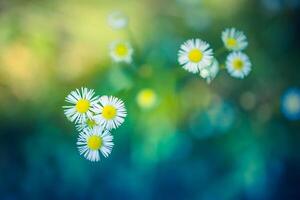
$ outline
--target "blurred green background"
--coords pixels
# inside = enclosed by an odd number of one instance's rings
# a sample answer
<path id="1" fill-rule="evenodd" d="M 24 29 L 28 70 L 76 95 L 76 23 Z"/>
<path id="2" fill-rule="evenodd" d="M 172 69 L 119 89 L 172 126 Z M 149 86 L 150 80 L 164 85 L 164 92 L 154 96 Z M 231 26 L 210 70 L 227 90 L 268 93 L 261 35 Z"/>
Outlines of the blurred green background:
<path id="1" fill-rule="evenodd" d="M 299 121 L 287 121 L 280 111 L 280 97 L 284 90 L 292 86 L 300 86 L 299 49 L 300 2 L 296 0 L 120 0 L 113 1 L 95 0 L 81 1 L 77 0 L 0 0 L 0 199 L 202 199 L 206 200 L 227 199 L 300 199 Z M 63 113 L 64 98 L 71 91 L 82 86 L 94 89 L 98 95 L 114 95 L 124 100 L 128 113 L 125 123 L 118 129 L 113 131 L 115 145 L 111 155 L 97 164 L 90 162 L 79 155 L 76 144 L 78 134 L 74 125 L 67 120 Z M 246 51 L 251 60 L 253 69 L 249 76 L 242 80 L 234 79 L 223 69 L 211 84 L 207 84 L 201 77 L 184 71 L 177 62 L 177 52 L 181 43 L 191 38 L 200 38 L 209 42 L 215 51 L 222 46 L 221 33 L 226 27 L 235 27 L 245 32 L 249 41 L 249 47 Z M 116 64 L 111 61 L 108 47 L 111 42 L 120 39 L 129 40 L 134 49 L 133 65 Z M 114 30 L 107 23 L 107 16 L 114 11 L 122 11 L 129 17 L 129 25 L 126 29 Z M 143 108 L 137 102 L 137 94 L 147 87 L 155 92 L 156 104 L 150 108 Z M 218 58 L 222 64 L 227 54 Z"/>

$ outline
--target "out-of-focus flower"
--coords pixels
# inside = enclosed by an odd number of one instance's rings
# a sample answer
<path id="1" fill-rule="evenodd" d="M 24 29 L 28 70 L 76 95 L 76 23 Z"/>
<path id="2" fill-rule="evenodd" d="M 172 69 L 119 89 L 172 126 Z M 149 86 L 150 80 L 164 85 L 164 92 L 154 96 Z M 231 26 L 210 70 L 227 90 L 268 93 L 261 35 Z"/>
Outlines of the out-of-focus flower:
<path id="1" fill-rule="evenodd" d="M 5 87 L 1 87 L 1 89 L 9 89 L 12 94 L 17 98 L 21 100 L 39 101 L 41 96 L 44 92 L 48 90 L 50 84 L 51 76 L 47 69 L 47 65 L 43 60 L 42 56 L 38 56 L 34 50 L 30 45 L 22 43 L 24 42 L 17 40 L 7 44 L 2 43 L 0 50 L 1 51 L 0 58 L 0 85 L 5 85 Z M 1 97 L 6 96 L 1 94 Z"/>
<path id="2" fill-rule="evenodd" d="M 224 44 L 227 49 L 233 51 L 239 51 L 243 50 L 248 46 L 248 42 L 246 37 L 242 31 L 239 31 L 234 28 L 227 28 L 222 32 L 222 36 L 221 37 Z"/>
<path id="3" fill-rule="evenodd" d="M 233 105 L 229 103 L 222 100 L 217 100 L 219 101 L 214 102 L 207 108 L 205 112 L 200 113 L 196 114 L 192 120 L 190 122 L 190 127 L 192 132 L 196 137 L 201 138 L 205 138 L 220 135 L 227 132 L 232 126 L 234 124 L 236 117 L 236 111 L 233 106 Z"/>
<path id="4" fill-rule="evenodd" d="M 92 107 L 96 105 L 99 97 L 98 96 L 94 97 L 94 90 L 93 90 L 86 88 L 81 88 L 81 92 L 79 89 L 75 89 L 77 90 L 71 92 L 66 98 L 66 102 L 70 103 L 73 105 L 63 106 L 64 110 L 65 108 L 64 112 L 68 119 L 72 122 L 79 123 L 83 123 L 86 119 L 87 118 L 91 118 L 93 115 L 92 111 Z"/>
<path id="5" fill-rule="evenodd" d="M 120 11 L 115 11 L 109 14 L 107 19 L 109 26 L 113 28 L 114 29 L 119 29 L 126 28 L 128 24 L 128 16 L 124 13 Z"/>
<path id="6" fill-rule="evenodd" d="M 213 59 L 213 52 L 209 44 L 205 42 L 200 39 L 190 39 L 181 45 L 180 49 L 178 53 L 178 60 L 180 64 L 186 70 L 193 73 L 197 73 L 201 71 L 201 69 L 202 69 L 208 66 L 212 63 Z"/>
<path id="7" fill-rule="evenodd" d="M 290 120 L 296 120 L 300 119 L 300 89 L 298 88 L 289 88 L 283 95 L 281 101 L 281 109 L 285 117 L 289 119 Z"/>
<path id="8" fill-rule="evenodd" d="M 200 76 L 205 79 L 206 79 L 207 83 L 210 83 L 216 76 L 219 71 L 219 64 L 217 60 L 215 59 L 214 59 L 211 65 L 208 66 L 200 70 Z"/>
<path id="9" fill-rule="evenodd" d="M 157 101 L 157 96 L 155 92 L 151 89 L 144 89 L 140 91 L 139 92 L 137 96 L 136 100 L 139 106 L 142 108 L 148 109 L 154 107 Z"/>
<path id="10" fill-rule="evenodd" d="M 281 8 L 282 10 L 283 4 L 282 0 L 261 0 L 262 4 L 266 10 L 267 8 L 267 10 L 272 12 L 276 12 L 280 11 Z"/>
<path id="11" fill-rule="evenodd" d="M 99 125 L 94 118 L 94 116 L 93 116 L 89 118 L 86 118 L 83 122 L 76 125 L 76 129 L 79 131 L 81 131 L 87 128 L 94 128 L 94 127 Z"/>
<path id="12" fill-rule="evenodd" d="M 207 112 L 211 123 L 215 128 L 217 130 L 222 132 L 223 130 L 224 132 L 226 131 L 233 125 L 235 118 L 236 115 L 234 107 L 230 103 L 222 101 L 221 101 L 217 104 L 216 104 L 210 108 L 209 108 Z"/>
<path id="13" fill-rule="evenodd" d="M 118 41 L 117 42 L 113 42 L 110 46 L 110 55 L 113 60 L 113 61 L 118 62 L 123 62 L 130 63 L 132 62 L 132 58 L 133 50 L 130 44 L 131 43 Z"/>
<path id="14" fill-rule="evenodd" d="M 249 57 L 245 54 L 241 52 L 232 52 L 227 56 L 226 65 L 227 70 L 229 74 L 233 77 L 242 79 L 250 73 L 251 69 L 251 63 Z"/>
<path id="15" fill-rule="evenodd" d="M 77 143 L 80 155 L 83 155 L 87 159 L 93 162 L 98 161 L 100 161 L 100 157 L 99 152 L 101 152 L 102 153 L 104 157 L 109 157 L 108 156 L 111 152 L 114 144 L 113 141 L 113 137 L 110 133 L 110 132 L 106 130 L 102 127 L 101 126 L 97 126 L 92 129 L 85 129 L 81 132 L 80 132 Z"/>
<path id="16" fill-rule="evenodd" d="M 94 106 L 93 110 L 95 114 L 95 118 L 96 122 L 105 128 L 111 130 L 109 129 L 114 129 L 121 125 L 124 121 L 124 117 L 125 118 L 127 114 L 125 106 L 122 100 L 112 96 L 103 96 L 99 98 L 99 103 Z"/>

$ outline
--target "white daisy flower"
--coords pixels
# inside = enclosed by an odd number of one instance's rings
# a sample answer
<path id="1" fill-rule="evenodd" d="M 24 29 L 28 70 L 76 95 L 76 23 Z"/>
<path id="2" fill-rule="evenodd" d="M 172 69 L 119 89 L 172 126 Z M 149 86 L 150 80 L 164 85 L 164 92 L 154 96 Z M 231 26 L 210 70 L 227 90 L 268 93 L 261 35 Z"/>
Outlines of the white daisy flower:
<path id="1" fill-rule="evenodd" d="M 219 71 L 219 64 L 217 60 L 215 59 L 214 59 L 211 65 L 202 69 L 201 71 L 200 69 L 200 76 L 205 79 L 206 79 L 207 83 L 210 83 L 216 76 Z"/>
<path id="2" fill-rule="evenodd" d="M 87 128 L 94 128 L 94 127 L 99 125 L 96 121 L 94 117 L 94 116 L 90 117 L 87 117 L 83 122 L 76 125 L 76 129 L 79 131 L 81 131 Z"/>
<path id="3" fill-rule="evenodd" d="M 190 72 L 195 73 L 199 72 L 202 69 L 208 66 L 212 63 L 213 59 L 213 52 L 209 44 L 205 42 L 200 39 L 191 39 L 182 44 L 178 53 L 178 60 L 180 64 L 181 65 L 182 65 L 184 69 Z"/>
<path id="4" fill-rule="evenodd" d="M 132 59 L 133 50 L 131 46 L 128 42 L 116 41 L 118 42 L 113 42 L 110 46 L 110 55 L 113 60 L 113 61 L 118 62 L 122 62 L 131 63 Z"/>
<path id="5" fill-rule="evenodd" d="M 81 90 L 77 89 L 73 91 L 67 96 L 65 101 L 73 105 L 63 106 L 65 115 L 66 115 L 68 119 L 72 122 L 78 123 L 82 123 L 84 121 L 88 118 L 92 117 L 93 114 L 91 110 L 93 106 L 97 104 L 97 101 L 99 97 L 97 96 L 94 97 L 94 90 L 86 88 L 81 88 Z"/>
<path id="6" fill-rule="evenodd" d="M 227 70 L 230 75 L 236 78 L 243 78 L 249 74 L 251 70 L 251 63 L 249 57 L 245 54 L 241 52 L 232 52 L 227 56 L 226 65 Z"/>
<path id="7" fill-rule="evenodd" d="M 124 121 L 124 117 L 125 118 L 127 114 L 125 106 L 122 100 L 112 96 L 103 96 L 99 98 L 99 103 L 94 106 L 93 110 L 95 113 L 95 118 L 96 122 L 105 128 L 111 130 L 109 129 L 114 129 L 121 125 Z"/>
<path id="8" fill-rule="evenodd" d="M 228 50 L 235 51 L 240 51 L 245 49 L 248 45 L 247 39 L 243 32 L 241 31 L 239 31 L 234 28 L 226 28 L 222 33 L 222 40 L 225 46 Z"/>
<path id="9" fill-rule="evenodd" d="M 100 159 L 99 151 L 100 152 L 102 153 L 104 157 L 108 157 L 108 156 L 111 152 L 114 144 L 113 141 L 113 137 L 110 133 L 110 132 L 106 130 L 102 127 L 101 126 L 97 126 L 91 129 L 85 129 L 81 132 L 80 132 L 77 143 L 78 149 L 81 156 L 82 154 L 87 159 L 93 162 L 101 160 Z"/>
<path id="10" fill-rule="evenodd" d="M 128 18 L 125 13 L 124 13 L 120 11 L 115 11 L 111 13 L 108 16 L 107 21 L 109 25 L 110 26 L 114 29 L 121 29 L 127 27 L 128 23 Z"/>

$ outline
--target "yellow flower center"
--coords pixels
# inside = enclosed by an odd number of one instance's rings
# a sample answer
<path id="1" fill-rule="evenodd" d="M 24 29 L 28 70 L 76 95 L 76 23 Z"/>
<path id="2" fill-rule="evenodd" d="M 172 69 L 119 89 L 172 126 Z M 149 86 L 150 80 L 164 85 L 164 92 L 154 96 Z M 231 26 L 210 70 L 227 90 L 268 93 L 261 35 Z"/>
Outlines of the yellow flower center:
<path id="1" fill-rule="evenodd" d="M 79 99 L 81 100 L 78 100 L 76 104 L 76 108 L 77 112 L 82 113 L 86 113 L 88 110 L 90 106 L 90 102 L 88 100 L 84 99 Z"/>
<path id="2" fill-rule="evenodd" d="M 106 120 L 110 120 L 114 118 L 115 118 L 115 117 L 117 113 L 117 111 L 115 107 L 110 105 L 107 105 L 103 107 L 102 115 Z"/>
<path id="3" fill-rule="evenodd" d="M 202 51 L 201 51 L 198 49 L 194 49 L 190 51 L 188 55 L 189 60 L 192 62 L 196 63 L 201 61 L 203 57 L 203 55 Z"/>
<path id="4" fill-rule="evenodd" d="M 96 120 L 91 119 L 87 119 L 86 123 L 89 128 L 93 128 L 96 124 L 97 125 L 95 121 Z"/>
<path id="5" fill-rule="evenodd" d="M 233 67 L 234 69 L 239 71 L 243 69 L 244 65 L 244 62 L 240 59 L 235 59 L 233 62 Z"/>
<path id="6" fill-rule="evenodd" d="M 101 148 L 102 144 L 102 138 L 99 136 L 97 135 L 93 135 L 89 137 L 87 143 L 88 148 L 92 150 L 97 150 Z"/>
<path id="7" fill-rule="evenodd" d="M 237 40 L 234 38 L 228 38 L 227 41 L 227 46 L 231 48 L 235 47 L 237 44 Z"/>
<path id="8" fill-rule="evenodd" d="M 155 103 L 156 99 L 156 95 L 154 91 L 150 89 L 145 89 L 139 92 L 137 97 L 137 101 L 139 105 L 139 106 L 147 108 L 152 107 Z"/>
<path id="9" fill-rule="evenodd" d="M 124 44 L 118 44 L 115 48 L 115 53 L 119 56 L 123 57 L 127 55 L 128 53 L 128 47 Z"/>

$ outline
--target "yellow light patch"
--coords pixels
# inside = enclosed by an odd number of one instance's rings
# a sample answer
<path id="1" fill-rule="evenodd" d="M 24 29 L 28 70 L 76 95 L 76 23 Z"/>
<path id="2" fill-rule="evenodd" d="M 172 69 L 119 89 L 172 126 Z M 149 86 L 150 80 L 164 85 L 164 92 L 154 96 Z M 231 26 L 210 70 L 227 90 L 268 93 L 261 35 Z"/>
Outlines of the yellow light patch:
<path id="1" fill-rule="evenodd" d="M 239 71 L 243 69 L 244 65 L 244 62 L 240 59 L 235 59 L 233 62 L 233 67 L 234 69 Z"/>
<path id="2" fill-rule="evenodd" d="M 155 92 L 151 89 L 145 89 L 141 90 L 138 94 L 137 98 L 137 102 L 140 107 L 149 108 L 153 106 L 155 104 L 156 100 L 156 96 Z"/>
<path id="3" fill-rule="evenodd" d="M 226 44 L 227 42 L 227 46 L 231 48 L 234 48 L 237 44 L 237 40 L 234 38 L 228 38 Z"/>
<path id="4" fill-rule="evenodd" d="M 203 55 L 202 51 L 201 51 L 198 49 L 194 49 L 190 51 L 188 55 L 189 60 L 192 62 L 197 63 L 201 61 L 203 57 Z"/>
<path id="5" fill-rule="evenodd" d="M 116 45 L 115 50 L 115 52 L 118 56 L 123 57 L 127 55 L 129 50 L 128 49 L 128 48 L 126 44 L 119 43 L 121 44 Z"/>
<path id="6" fill-rule="evenodd" d="M 114 118 L 115 118 L 115 117 L 117 113 L 117 111 L 115 107 L 110 105 L 107 105 L 103 107 L 102 115 L 104 119 L 105 118 L 106 120 L 110 120 Z"/>
<path id="7" fill-rule="evenodd" d="M 97 135 L 93 135 L 89 137 L 87 143 L 88 148 L 92 150 L 97 150 L 101 148 L 102 144 L 102 138 L 99 136 Z"/>
<path id="8" fill-rule="evenodd" d="M 84 99 L 82 99 L 78 100 L 78 101 L 75 107 L 76 107 L 77 112 L 82 113 L 86 113 L 88 110 L 90 106 L 90 102 L 88 100 Z"/>

